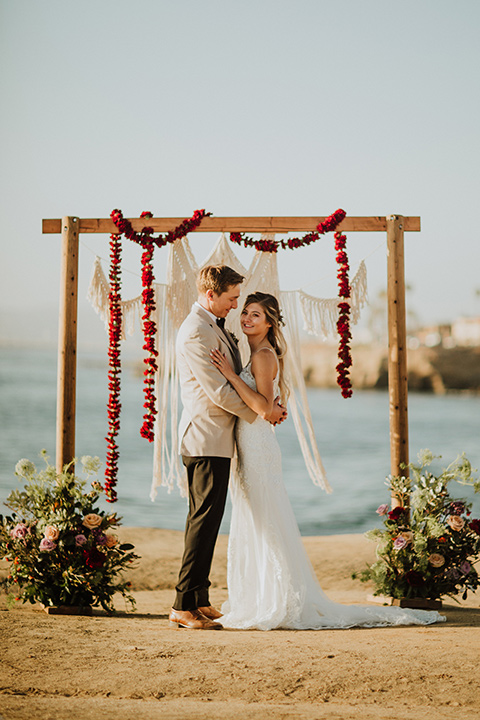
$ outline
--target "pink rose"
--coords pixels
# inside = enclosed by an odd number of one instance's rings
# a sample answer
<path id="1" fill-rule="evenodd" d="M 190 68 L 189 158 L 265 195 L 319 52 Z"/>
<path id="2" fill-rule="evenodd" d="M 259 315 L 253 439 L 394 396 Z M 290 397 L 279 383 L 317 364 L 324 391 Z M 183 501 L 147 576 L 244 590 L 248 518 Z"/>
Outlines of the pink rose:
<path id="1" fill-rule="evenodd" d="M 401 531 L 400 536 L 404 538 L 406 542 L 406 544 L 410 544 L 413 542 L 414 536 L 412 531 Z"/>
<path id="2" fill-rule="evenodd" d="M 44 531 L 45 538 L 54 541 L 58 539 L 60 534 L 58 528 L 55 526 L 50 526 L 50 525 L 45 528 L 45 533 Z"/>
<path id="3" fill-rule="evenodd" d="M 82 534 L 79 534 L 75 536 L 75 542 L 76 546 L 83 546 L 87 541 L 87 540 L 86 536 Z"/>
<path id="4" fill-rule="evenodd" d="M 467 561 L 465 561 L 461 563 L 460 568 L 461 572 L 467 575 L 469 574 L 472 568 L 470 563 Z"/>
<path id="5" fill-rule="evenodd" d="M 459 531 L 463 529 L 465 524 L 465 522 L 463 518 L 459 516 L 455 515 L 452 515 L 447 518 L 447 522 L 450 527 L 455 531 Z"/>
<path id="6" fill-rule="evenodd" d="M 56 543 L 49 539 L 44 537 L 41 541 L 39 547 L 41 551 L 50 551 L 54 550 L 57 546 L 56 547 Z"/>
<path id="7" fill-rule="evenodd" d="M 106 537 L 106 541 L 105 543 L 106 547 L 111 548 L 115 546 L 118 542 L 118 538 L 116 535 L 112 534 L 108 534 L 104 537 Z"/>
<path id="8" fill-rule="evenodd" d="M 379 514 L 381 516 L 386 515 L 389 509 L 389 505 L 387 504 L 382 504 L 377 508 L 376 513 Z"/>
<path id="9" fill-rule="evenodd" d="M 442 555 L 437 553 L 433 553 L 429 556 L 428 561 L 432 566 L 433 567 L 437 568 L 442 567 L 445 563 L 445 557 Z"/>
<path id="10" fill-rule="evenodd" d="M 18 523 L 11 531 L 10 534 L 12 538 L 19 539 L 25 538 L 28 532 L 28 528 L 26 524 L 22 523 Z"/>
<path id="11" fill-rule="evenodd" d="M 102 522 L 102 518 L 98 514 L 90 513 L 85 516 L 82 523 L 85 527 L 91 530 L 100 526 Z"/>
<path id="12" fill-rule="evenodd" d="M 400 550 L 406 547 L 408 543 L 407 542 L 403 535 L 399 535 L 394 541 L 393 546 L 395 550 Z"/>

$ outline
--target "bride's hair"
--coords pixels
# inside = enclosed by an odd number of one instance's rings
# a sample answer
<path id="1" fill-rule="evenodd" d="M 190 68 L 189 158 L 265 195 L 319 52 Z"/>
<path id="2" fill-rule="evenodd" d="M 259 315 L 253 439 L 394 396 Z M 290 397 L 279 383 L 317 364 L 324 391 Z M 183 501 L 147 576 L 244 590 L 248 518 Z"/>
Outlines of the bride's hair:
<path id="1" fill-rule="evenodd" d="M 284 379 L 284 360 L 287 350 L 287 344 L 280 326 L 285 325 L 281 312 L 277 298 L 273 295 L 258 291 L 248 295 L 243 306 L 243 310 L 251 304 L 256 303 L 260 305 L 264 311 L 267 321 L 271 326 L 268 331 L 267 338 L 277 355 L 279 363 L 279 386 L 281 401 L 285 404 L 289 395 L 289 389 Z"/>

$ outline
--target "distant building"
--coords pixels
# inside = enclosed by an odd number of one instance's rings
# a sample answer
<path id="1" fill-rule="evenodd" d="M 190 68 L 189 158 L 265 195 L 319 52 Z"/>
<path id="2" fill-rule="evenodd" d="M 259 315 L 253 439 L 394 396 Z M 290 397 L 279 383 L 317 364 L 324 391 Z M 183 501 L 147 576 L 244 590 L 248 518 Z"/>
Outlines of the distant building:
<path id="1" fill-rule="evenodd" d="M 453 322 L 451 335 L 456 346 L 480 346 L 480 317 L 460 317 Z"/>
<path id="2" fill-rule="evenodd" d="M 435 325 L 424 327 L 416 331 L 413 336 L 418 342 L 417 346 L 434 347 L 442 345 L 447 346 L 451 346 L 452 326 L 449 324 L 442 324 L 440 325 Z M 415 343 L 409 343 L 409 346 L 413 346 Z"/>
<path id="3" fill-rule="evenodd" d="M 408 346 L 411 350 L 420 347 L 442 347 L 446 348 L 463 347 L 480 347 L 480 317 L 459 317 L 451 324 L 441 324 L 423 327 L 408 335 Z"/>

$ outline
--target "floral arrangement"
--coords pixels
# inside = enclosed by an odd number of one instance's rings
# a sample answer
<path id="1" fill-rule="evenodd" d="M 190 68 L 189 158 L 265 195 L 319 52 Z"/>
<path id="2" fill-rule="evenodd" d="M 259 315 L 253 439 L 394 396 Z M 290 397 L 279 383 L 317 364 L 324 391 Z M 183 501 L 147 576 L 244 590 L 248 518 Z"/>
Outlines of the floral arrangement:
<path id="1" fill-rule="evenodd" d="M 384 529 L 375 529 L 368 532 L 366 537 L 378 543 L 376 562 L 358 575 L 362 581 L 373 581 L 375 587 L 374 595 L 382 595 L 394 598 L 424 598 L 434 600 L 446 596 L 454 597 L 460 593 L 465 600 L 469 591 L 475 591 L 479 584 L 479 575 L 475 565 L 479 558 L 480 548 L 480 519 L 471 519 L 471 504 L 464 500 L 453 499 L 449 493 L 448 486 L 452 481 L 473 487 L 475 492 L 480 492 L 480 483 L 472 474 L 471 464 L 463 454 L 435 476 L 428 468 L 435 458 L 429 450 L 423 450 L 418 454 L 419 465 L 409 464 L 411 478 L 404 476 L 388 477 L 386 483 L 399 504 L 391 510 L 387 504 L 380 505 L 376 511 L 384 520 Z"/>
<path id="2" fill-rule="evenodd" d="M 39 472 L 30 460 L 22 459 L 16 464 L 15 475 L 25 480 L 24 489 L 10 492 L 5 505 L 14 512 L 8 517 L 0 516 L 0 558 L 10 563 L 7 577 L 2 582 L 9 593 L 8 600 L 10 605 L 17 601 L 39 602 L 46 606 L 88 607 L 101 605 L 108 613 L 114 612 L 113 595 L 119 591 L 131 608 L 135 609 L 135 601 L 129 591 L 130 583 L 119 576 L 139 557 L 133 552 L 134 546 L 128 543 L 120 544 L 112 530 L 121 523 L 115 514 L 108 514 L 96 507 L 103 486 L 94 478 L 87 493 L 85 486 L 92 476 L 96 478 L 100 463 L 99 459 L 86 456 L 81 458 L 85 479 L 77 478 L 72 469 L 74 460 L 60 473 L 49 463 L 46 451 L 41 451 L 47 468 Z"/>

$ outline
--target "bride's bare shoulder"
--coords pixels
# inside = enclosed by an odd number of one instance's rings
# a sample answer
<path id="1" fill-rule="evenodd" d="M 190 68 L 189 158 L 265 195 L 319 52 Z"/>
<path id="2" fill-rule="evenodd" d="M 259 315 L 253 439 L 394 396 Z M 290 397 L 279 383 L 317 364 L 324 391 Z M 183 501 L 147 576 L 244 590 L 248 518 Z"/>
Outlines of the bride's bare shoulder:
<path id="1" fill-rule="evenodd" d="M 277 370 L 278 364 L 277 356 L 275 350 L 270 347 L 262 347 L 256 351 L 252 356 L 251 367 L 254 374 L 256 370 L 266 372 L 271 371 L 275 375 Z"/>

